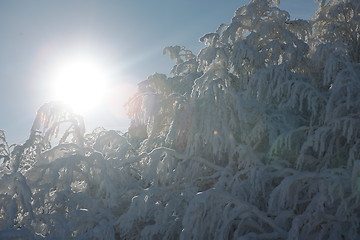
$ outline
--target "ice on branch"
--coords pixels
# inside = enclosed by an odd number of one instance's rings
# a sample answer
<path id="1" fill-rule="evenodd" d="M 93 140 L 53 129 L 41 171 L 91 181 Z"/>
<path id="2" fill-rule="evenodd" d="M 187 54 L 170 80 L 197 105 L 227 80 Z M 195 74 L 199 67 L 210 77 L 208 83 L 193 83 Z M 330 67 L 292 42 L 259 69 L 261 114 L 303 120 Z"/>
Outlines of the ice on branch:
<path id="1" fill-rule="evenodd" d="M 249 239 L 359 239 L 360 195 L 360 127 L 359 2 L 354 0 L 319 1 L 319 7 L 311 20 L 291 20 L 289 13 L 281 9 L 280 1 L 253 0 L 236 11 L 229 24 L 222 24 L 215 32 L 206 34 L 199 39 L 205 46 L 197 56 L 183 46 L 170 46 L 163 50 L 176 62 L 169 75 L 156 73 L 138 84 L 138 91 L 126 104 L 131 122 L 127 133 L 99 128 L 86 134 L 83 120 L 65 106 L 54 103 L 45 104 L 38 111 L 28 140 L 23 145 L 8 145 L 4 132 L 0 130 L 0 239 Z"/>

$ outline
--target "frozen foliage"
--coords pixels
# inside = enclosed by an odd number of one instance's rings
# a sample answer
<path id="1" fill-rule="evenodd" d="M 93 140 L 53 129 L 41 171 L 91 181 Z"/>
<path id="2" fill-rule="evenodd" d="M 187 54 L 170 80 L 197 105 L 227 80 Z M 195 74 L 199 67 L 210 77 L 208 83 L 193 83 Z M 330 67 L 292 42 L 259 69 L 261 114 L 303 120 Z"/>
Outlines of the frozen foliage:
<path id="1" fill-rule="evenodd" d="M 360 239 L 360 38 L 360 5 L 358 0 L 341 0 L 319 1 L 319 7 L 312 20 L 291 20 L 287 12 L 279 9 L 279 1 L 252 0 L 249 4 L 238 9 L 229 24 L 222 24 L 215 32 L 204 35 L 200 40 L 205 46 L 197 56 L 184 47 L 173 46 L 163 49 L 176 62 L 169 76 L 156 73 L 138 85 L 138 92 L 126 103 L 131 121 L 127 134 L 99 128 L 87 135 L 81 118 L 59 103 L 47 103 L 39 109 L 28 140 L 22 145 L 8 145 L 4 131 L 0 132 L 0 239 L 217 239 Z"/>

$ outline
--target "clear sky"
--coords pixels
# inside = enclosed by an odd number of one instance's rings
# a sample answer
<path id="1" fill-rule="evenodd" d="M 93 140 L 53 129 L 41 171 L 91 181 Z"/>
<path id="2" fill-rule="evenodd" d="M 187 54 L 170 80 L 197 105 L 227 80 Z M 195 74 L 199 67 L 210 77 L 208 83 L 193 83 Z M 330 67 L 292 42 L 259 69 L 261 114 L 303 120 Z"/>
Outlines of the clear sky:
<path id="1" fill-rule="evenodd" d="M 0 81 L 1 85 L 0 104 L 0 129 L 4 129 L 10 143 L 23 143 L 28 137 L 37 109 L 43 104 L 52 100 L 49 90 L 49 68 L 60 58 L 80 49 L 100 59 L 111 71 L 112 86 L 113 92 L 120 92 L 111 101 L 97 110 L 84 117 L 88 132 L 96 126 L 103 126 L 110 129 L 126 130 L 128 122 L 121 109 L 127 93 L 131 92 L 133 88 L 121 89 L 125 86 L 135 85 L 155 72 L 168 73 L 172 63 L 168 56 L 162 56 L 163 47 L 174 45 L 182 45 L 196 53 L 202 48 L 202 44 L 197 41 L 204 34 L 215 31 L 221 23 L 229 23 L 236 9 L 249 2 L 244 0 L 105 0 L 63 0 L 59 1 L 43 0 L 1 0 L 0 5 Z M 313 0 L 282 0 L 280 7 L 290 12 L 291 18 L 310 19 L 317 5 Z"/>

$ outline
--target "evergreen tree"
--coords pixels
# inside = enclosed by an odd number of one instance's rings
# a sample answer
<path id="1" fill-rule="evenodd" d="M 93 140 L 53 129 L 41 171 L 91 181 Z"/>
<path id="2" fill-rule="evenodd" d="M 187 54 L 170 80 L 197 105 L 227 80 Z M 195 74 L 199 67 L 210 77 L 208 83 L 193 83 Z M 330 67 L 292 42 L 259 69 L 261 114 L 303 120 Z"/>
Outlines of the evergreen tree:
<path id="1" fill-rule="evenodd" d="M 204 35 L 200 40 L 205 46 L 197 56 L 182 46 L 173 46 L 163 49 L 176 62 L 169 76 L 157 73 L 138 84 L 138 92 L 126 103 L 131 123 L 127 133 L 99 128 L 85 135 L 82 119 L 64 106 L 57 103 L 47 103 L 39 109 L 28 140 L 22 145 L 8 145 L 4 132 L 0 132 L 0 239 L 360 239 L 360 115 L 360 74 L 359 55 L 360 3 L 356 0 L 341 0 L 319 1 L 319 7 L 312 20 L 292 20 L 286 11 L 279 9 L 279 2 L 274 0 L 251 0 L 248 5 L 238 8 L 229 24 L 222 24 L 215 32 Z"/>

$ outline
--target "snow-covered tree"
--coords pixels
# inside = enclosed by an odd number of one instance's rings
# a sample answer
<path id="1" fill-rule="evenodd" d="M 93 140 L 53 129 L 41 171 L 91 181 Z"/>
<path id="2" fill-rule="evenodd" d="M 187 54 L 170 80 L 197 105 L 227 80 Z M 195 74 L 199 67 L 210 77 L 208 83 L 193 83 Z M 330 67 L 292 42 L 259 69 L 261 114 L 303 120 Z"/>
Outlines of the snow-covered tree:
<path id="1" fill-rule="evenodd" d="M 289 13 L 279 8 L 279 0 L 251 0 L 248 5 L 238 8 L 229 24 L 223 24 L 213 33 L 205 34 L 200 40 L 205 46 L 197 56 L 182 46 L 173 46 L 163 49 L 176 62 L 169 75 L 156 73 L 138 85 L 138 92 L 127 102 L 128 112 L 131 122 L 127 133 L 99 128 L 85 135 L 83 120 L 63 105 L 49 102 L 39 109 L 28 140 L 22 145 L 8 145 L 4 132 L 0 131 L 0 239 L 360 239 L 360 100 L 359 29 L 360 3 L 356 0 L 341 0 L 319 1 L 319 7 L 312 20 L 291 20 Z"/>

